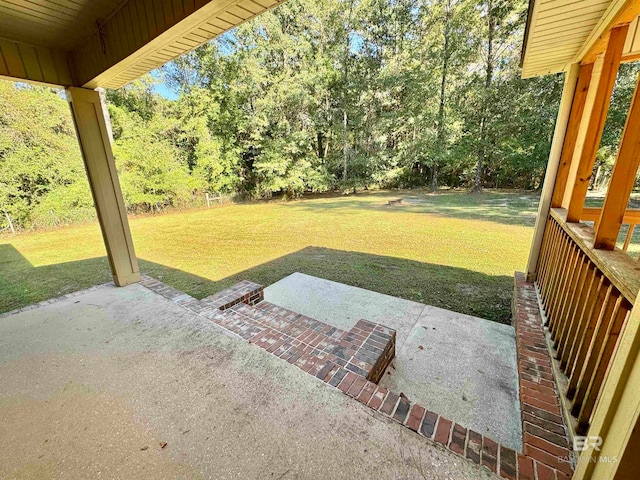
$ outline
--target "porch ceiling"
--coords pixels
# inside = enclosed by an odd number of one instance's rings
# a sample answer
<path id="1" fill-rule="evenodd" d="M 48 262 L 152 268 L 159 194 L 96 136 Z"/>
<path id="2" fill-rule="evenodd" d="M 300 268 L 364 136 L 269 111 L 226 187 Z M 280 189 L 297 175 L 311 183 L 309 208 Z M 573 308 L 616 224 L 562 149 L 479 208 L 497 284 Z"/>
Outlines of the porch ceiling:
<path id="1" fill-rule="evenodd" d="M 90 35 L 96 27 L 96 22 L 105 20 L 121 6 L 123 0 L 60 0 L 56 2 L 45 0 L 33 0 L 15 1 L 1 0 L 0 5 L 0 29 L 3 37 L 14 39 L 23 42 L 60 50 L 71 50 Z"/>
<path id="2" fill-rule="evenodd" d="M 31 81 L 64 86 L 102 87 L 117 88 L 156 68 L 277 5 L 285 0 L 60 0 L 54 2 L 46 0 L 0 0 L 0 75 L 16 80 Z"/>
<path id="3" fill-rule="evenodd" d="M 522 58 L 522 77 L 527 78 L 566 71 L 573 62 L 592 63 L 596 55 L 603 51 L 603 40 L 606 40 L 609 30 L 615 26 L 631 23 L 623 52 L 623 61 L 636 60 L 640 54 L 640 31 L 637 17 L 640 7 L 640 2 L 633 0 L 530 0 L 529 13 Z"/>

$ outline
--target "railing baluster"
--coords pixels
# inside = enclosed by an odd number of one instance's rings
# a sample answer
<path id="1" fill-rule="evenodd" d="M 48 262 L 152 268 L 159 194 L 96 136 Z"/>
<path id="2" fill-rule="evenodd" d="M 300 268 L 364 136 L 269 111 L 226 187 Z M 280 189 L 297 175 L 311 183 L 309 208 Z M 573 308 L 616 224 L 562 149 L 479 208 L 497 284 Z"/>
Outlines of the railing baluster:
<path id="1" fill-rule="evenodd" d="M 558 209 L 552 209 L 546 224 L 535 282 L 560 371 L 567 375 L 566 397 L 572 401 L 571 413 L 577 420 L 578 431 L 583 433 L 588 430 L 589 423 L 605 381 L 610 363 L 618 341 L 624 331 L 626 319 L 635 300 L 633 282 L 638 282 L 630 273 L 636 269 L 628 264 L 628 257 L 615 257 L 610 267 L 588 241 L 591 229 L 583 224 L 567 224 Z M 630 222 L 623 249 L 628 250 L 636 224 Z M 617 276 L 618 267 L 629 273 L 626 277 Z"/>
<path id="2" fill-rule="evenodd" d="M 569 379 L 569 383 L 567 391 L 567 398 L 574 399 L 584 377 L 587 372 L 588 361 L 588 355 L 592 348 L 592 344 L 603 318 L 607 313 L 608 309 L 612 310 L 615 304 L 615 300 L 611 301 L 613 286 L 605 279 L 607 282 L 606 288 L 601 288 L 596 304 L 586 329 L 580 343 L 580 347 Z M 578 399 L 580 404 L 582 399 Z"/>
<path id="3" fill-rule="evenodd" d="M 564 304 L 561 316 L 562 320 L 562 325 L 555 339 L 554 343 L 557 353 L 557 358 L 561 358 L 563 341 L 574 319 L 575 304 L 579 301 L 581 292 L 582 291 L 588 270 L 589 262 L 585 254 L 580 251 L 578 258 L 578 263 L 574 279 L 570 293 Z"/>
<path id="4" fill-rule="evenodd" d="M 560 301 L 556 325 L 552 337 L 556 344 L 557 344 L 562 331 L 566 328 L 566 324 L 568 320 L 567 315 L 574 296 L 582 265 L 582 251 L 574 244 L 572 244 L 571 252 L 572 260 L 569 265 L 566 279 L 562 287 L 563 292 L 560 297 Z"/>
<path id="5" fill-rule="evenodd" d="M 536 278 L 536 281 L 539 285 L 546 269 L 547 260 L 549 253 L 550 241 L 550 233 L 552 228 L 552 224 L 547 220 L 543 237 L 539 259 Z"/>
<path id="6" fill-rule="evenodd" d="M 563 292 L 564 283 L 569 274 L 569 267 L 571 259 L 571 254 L 572 246 L 567 235 L 563 234 L 562 236 L 563 242 L 560 261 L 558 265 L 558 270 L 553 287 L 552 286 L 550 306 L 548 316 L 549 329 L 554 333 L 557 325 L 557 316 L 560 304 L 560 298 Z"/>
<path id="7" fill-rule="evenodd" d="M 553 274 L 550 276 L 548 284 L 547 303 L 545 307 L 547 324 L 549 324 L 553 315 L 554 299 L 556 291 L 556 286 L 559 281 L 559 272 L 561 263 L 565 260 L 564 254 L 565 244 L 564 237 L 562 232 L 558 232 L 556 241 L 557 245 L 553 261 L 552 270 Z"/>
<path id="8" fill-rule="evenodd" d="M 571 321 L 558 349 L 560 355 L 560 367 L 564 372 L 574 342 L 583 320 L 592 289 L 595 291 L 598 283 L 595 266 L 587 259 L 587 265 L 585 269 L 585 276 L 583 284 L 576 303 L 571 314 Z"/>
<path id="9" fill-rule="evenodd" d="M 556 228 L 556 222 L 552 219 L 548 220 L 552 226 L 551 230 L 551 234 L 549 254 L 545 269 L 543 273 L 543 277 L 541 280 L 541 295 L 542 305 L 545 310 L 548 308 L 548 298 L 550 279 L 555 271 L 554 266 L 557 255 L 557 250 L 559 246 L 558 238 L 559 234 L 558 228 Z"/>
<path id="10" fill-rule="evenodd" d="M 577 414 L 578 421 L 576 429 L 578 433 L 585 434 L 588 428 L 589 422 L 599 395 L 609 363 L 611 360 L 614 349 L 620 334 L 628 317 L 631 307 L 623 297 L 620 297 L 607 329 L 602 347 L 599 353 L 594 373 L 586 391 L 581 409 Z"/>
<path id="11" fill-rule="evenodd" d="M 568 353 L 564 371 L 567 376 L 571 377 L 577 361 L 581 347 L 591 320 L 598 313 L 606 293 L 605 280 L 603 276 L 596 270 L 590 291 L 587 297 L 587 301 L 581 314 L 580 320 L 576 334 L 572 341 L 571 348 Z"/>

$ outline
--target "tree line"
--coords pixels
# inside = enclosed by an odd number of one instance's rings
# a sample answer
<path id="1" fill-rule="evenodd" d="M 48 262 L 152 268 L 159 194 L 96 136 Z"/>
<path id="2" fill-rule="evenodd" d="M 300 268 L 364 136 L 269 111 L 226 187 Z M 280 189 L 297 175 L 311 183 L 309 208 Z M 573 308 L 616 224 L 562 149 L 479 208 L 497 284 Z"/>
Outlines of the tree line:
<path id="1" fill-rule="evenodd" d="M 206 192 L 249 198 L 292 197 L 311 192 L 338 190 L 349 192 L 364 188 L 500 188 L 537 189 L 542 183 L 562 86 L 561 75 L 521 80 L 519 63 L 527 5 L 524 0 L 292 0 L 166 65 L 161 72 L 106 93 L 113 134 L 113 149 L 126 203 L 130 212 L 150 212 L 202 204 Z M 47 226 L 93 218 L 92 202 L 66 101 L 60 93 L 50 89 L 2 82 L 0 86 L 0 206 L 20 227 Z M 623 66 L 597 162 L 604 180 L 610 168 L 637 72 L 635 66 Z M 178 96 L 174 101 L 157 94 L 157 82 L 165 82 Z"/>

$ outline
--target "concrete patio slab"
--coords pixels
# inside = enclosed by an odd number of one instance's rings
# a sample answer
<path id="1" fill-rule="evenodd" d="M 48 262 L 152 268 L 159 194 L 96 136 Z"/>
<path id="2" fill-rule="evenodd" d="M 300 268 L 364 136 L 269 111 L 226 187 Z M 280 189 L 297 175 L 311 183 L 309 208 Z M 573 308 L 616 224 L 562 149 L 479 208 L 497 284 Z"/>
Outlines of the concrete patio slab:
<path id="1" fill-rule="evenodd" d="M 515 336 L 513 327 L 427 305 L 412 329 L 406 342 L 396 350 L 396 358 L 380 383 L 386 387 L 405 394 L 410 400 L 419 402 L 428 408 L 484 435 L 488 436 L 517 451 L 521 451 L 522 433 L 517 371 Z"/>
<path id="2" fill-rule="evenodd" d="M 296 272 L 269 286 L 264 289 L 265 300 L 316 319 L 333 326 L 346 330 L 352 328 L 358 320 L 363 319 L 382 324 L 396 331 L 396 344 L 402 345 L 425 306 L 419 303 L 319 278 Z"/>
<path id="3" fill-rule="evenodd" d="M 396 356 L 380 383 L 391 390 L 404 393 L 408 398 L 469 428 L 493 438 L 517 451 L 521 451 L 522 431 L 518 392 L 515 334 L 513 327 L 466 315 L 298 273 L 295 273 L 265 288 L 265 300 L 341 328 L 350 328 L 359 318 L 370 320 L 394 329 L 397 333 Z"/>
<path id="4" fill-rule="evenodd" d="M 281 479 L 346 478 L 410 478 L 455 479 L 495 478 L 488 472 L 383 417 L 266 351 L 223 333 L 212 322 L 185 309 L 137 284 L 122 288 L 105 286 L 41 307 L 0 318 L 0 478 L 277 478 Z"/>

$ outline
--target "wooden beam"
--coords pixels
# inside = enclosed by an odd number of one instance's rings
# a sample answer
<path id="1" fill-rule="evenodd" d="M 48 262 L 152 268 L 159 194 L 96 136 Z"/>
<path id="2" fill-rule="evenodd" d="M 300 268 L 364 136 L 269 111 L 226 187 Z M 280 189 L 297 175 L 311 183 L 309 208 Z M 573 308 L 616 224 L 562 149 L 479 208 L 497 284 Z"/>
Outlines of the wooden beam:
<path id="1" fill-rule="evenodd" d="M 640 162 L 640 75 L 636 86 L 620 144 L 618 153 L 598 223 L 598 227 L 595 234 L 594 247 L 602 249 L 614 250 L 625 214 Z"/>
<path id="2" fill-rule="evenodd" d="M 583 221 L 589 221 L 598 222 L 600 219 L 602 209 L 595 207 L 584 207 L 580 220 Z M 626 209 L 622 222 L 622 224 L 636 225 L 640 225 L 640 209 Z"/>
<path id="3" fill-rule="evenodd" d="M 562 205 L 567 207 L 567 222 L 574 222 L 579 221 L 587 191 L 608 110 L 628 29 L 628 25 L 612 29 L 604 56 L 600 56 L 595 63 L 583 113 L 566 190 Z"/>
<path id="4" fill-rule="evenodd" d="M 580 67 L 577 82 L 572 100 L 570 113 L 565 135 L 551 202 L 551 208 L 561 207 L 567 181 L 569 174 L 572 158 L 576 144 L 579 129 L 583 113 L 593 69 L 593 64 L 588 64 Z"/>
<path id="5" fill-rule="evenodd" d="M 58 51 L 0 38 L 0 77 L 21 81 L 52 86 L 68 86 L 73 85 L 73 79 L 68 57 L 66 52 Z"/>
<path id="6" fill-rule="evenodd" d="M 575 64 L 566 72 L 561 100 L 558 113 L 543 185 L 536 223 L 527 266 L 527 281 L 531 282 L 535 280 L 539 256 L 552 198 L 552 194 L 554 190 L 558 175 L 558 169 L 571 111 L 575 96 L 575 90 L 580 69 L 579 64 Z"/>
<path id="7" fill-rule="evenodd" d="M 585 64 L 594 62 L 598 55 L 602 53 L 606 50 L 610 37 L 610 33 L 616 28 L 622 26 L 628 26 L 640 13 L 640 3 L 635 0 L 613 0 L 583 46 L 575 57 L 575 61 Z"/>

